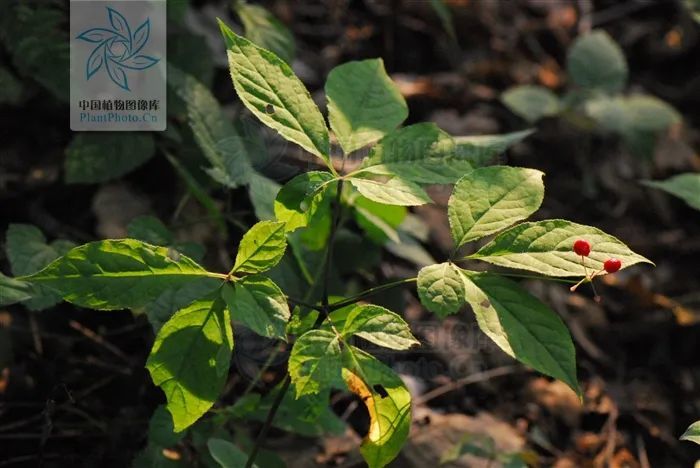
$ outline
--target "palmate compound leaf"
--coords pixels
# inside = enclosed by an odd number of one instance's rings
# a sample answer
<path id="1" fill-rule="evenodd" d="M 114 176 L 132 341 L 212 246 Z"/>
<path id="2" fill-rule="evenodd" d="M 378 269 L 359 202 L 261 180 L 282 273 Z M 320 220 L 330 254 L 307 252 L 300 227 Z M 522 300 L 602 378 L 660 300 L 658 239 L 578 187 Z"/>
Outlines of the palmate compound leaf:
<path id="1" fill-rule="evenodd" d="M 407 439 L 411 423 L 411 395 L 401 378 L 391 369 L 367 353 L 348 344 L 343 351 L 343 366 L 342 375 L 348 389 L 359 397 L 367 407 L 370 419 L 369 429 L 360 446 L 360 452 L 370 468 L 381 468 L 387 465 L 397 456 Z"/>
<path id="2" fill-rule="evenodd" d="M 232 273 L 260 273 L 268 270 L 274 267 L 282 258 L 286 249 L 285 227 L 285 223 L 281 222 L 267 221 L 261 221 L 254 225 L 243 237 L 240 243 Z"/>
<path id="3" fill-rule="evenodd" d="M 546 306 L 514 282 L 497 274 L 473 272 L 462 270 L 465 288 L 465 297 L 475 313 L 479 327 L 490 338 L 505 352 L 516 359 L 540 372 L 560 380 L 580 394 L 576 373 L 575 349 L 568 330 L 560 318 Z"/>
<path id="4" fill-rule="evenodd" d="M 368 173 L 387 176 L 396 175 L 402 179 L 422 184 L 447 184 L 455 182 L 466 173 L 473 169 L 471 162 L 461 153 L 457 152 L 455 143 L 451 136 L 432 123 L 419 123 L 402 128 L 390 133 L 374 146 L 357 173 Z"/>
<path id="5" fill-rule="evenodd" d="M 277 285 L 270 279 L 261 275 L 251 275 L 236 281 L 233 286 L 224 285 L 222 293 L 233 319 L 239 321 L 259 335 L 271 338 L 277 338 L 286 341 L 286 327 L 291 315 L 287 302 L 287 298 Z"/>
<path id="6" fill-rule="evenodd" d="M 157 335 L 146 365 L 154 384 L 161 387 L 167 398 L 167 409 L 172 416 L 175 432 L 179 432 L 191 425 L 209 410 L 218 397 L 227 377 L 233 345 L 233 337 L 229 313 L 218 291 L 206 297 L 196 301 L 177 312 L 160 330 Z"/>
<path id="7" fill-rule="evenodd" d="M 311 219 L 320 208 L 324 200 L 324 194 L 331 184 L 333 177 L 329 172 L 317 171 L 311 171 L 298 175 L 285 184 L 278 193 L 274 203 L 274 210 L 276 219 L 286 223 L 285 228 L 287 232 L 292 232 L 299 228 L 306 227 Z"/>
<path id="8" fill-rule="evenodd" d="M 308 331 L 299 337 L 292 348 L 288 364 L 288 371 L 295 389 L 297 398 L 309 394 L 316 394 L 329 387 L 338 387 L 342 385 L 341 372 L 341 353 L 340 338 L 334 331 L 317 329 Z"/>
<path id="9" fill-rule="evenodd" d="M 379 346 L 397 350 L 404 350 L 421 343 L 413 335 L 408 324 L 397 314 L 383 307 L 375 305 L 359 305 L 350 310 L 345 321 L 341 334 L 346 339 L 352 336 L 359 336 Z"/>
<path id="10" fill-rule="evenodd" d="M 324 118 L 305 87 L 295 75 L 290 66 L 273 53 L 257 46 L 248 40 L 236 34 L 222 22 L 218 21 L 226 44 L 231 75 L 237 94 L 246 107 L 264 123 L 278 132 L 286 139 L 298 144 L 303 148 L 319 157 L 330 167 L 329 137 Z"/>
<path id="11" fill-rule="evenodd" d="M 368 60 L 348 62 L 338 66 L 329 73 L 325 86 L 325 90 L 328 101 L 328 109 L 330 125 L 345 153 L 350 153 L 379 139 L 402 123 L 408 115 L 408 107 L 398 88 L 387 75 L 382 59 L 368 59 Z"/>
<path id="12" fill-rule="evenodd" d="M 191 259 L 171 249 L 155 246 L 131 239 L 97 241 L 75 247 L 40 271 L 32 275 L 20 278 L 36 285 L 48 287 L 58 292 L 64 300 L 83 307 L 101 310 L 110 310 L 142 307 L 159 296 L 168 289 L 202 278 L 223 278 L 224 275 L 208 272 Z"/>
<path id="13" fill-rule="evenodd" d="M 644 257 L 635 253 L 620 240 L 596 228 L 567 221 L 554 219 L 520 224 L 500 234 L 474 254 L 468 257 L 505 267 L 532 271 L 548 276 L 563 277 L 584 276 L 584 268 L 581 263 L 581 258 L 573 250 L 573 243 L 579 239 L 587 240 L 591 246 L 591 252 L 584 260 L 589 273 L 593 270 L 602 270 L 604 261 L 610 258 L 618 258 L 622 263 L 622 268 L 626 268 L 638 263 L 653 263 Z"/>
<path id="14" fill-rule="evenodd" d="M 440 264 L 432 265 L 422 268 L 419 272 L 417 280 L 417 290 L 420 300 L 424 307 L 430 311 L 435 313 L 441 317 L 457 313 L 465 305 L 465 289 L 463 277 L 458 267 L 451 263 L 447 262 Z"/>
<path id="15" fill-rule="evenodd" d="M 532 169 L 504 166 L 492 166 L 476 169 L 465 176 L 456 184 L 448 203 L 448 214 L 452 235 L 457 247 L 502 230 L 516 222 L 526 218 L 537 210 L 542 202 L 544 194 L 543 173 Z"/>

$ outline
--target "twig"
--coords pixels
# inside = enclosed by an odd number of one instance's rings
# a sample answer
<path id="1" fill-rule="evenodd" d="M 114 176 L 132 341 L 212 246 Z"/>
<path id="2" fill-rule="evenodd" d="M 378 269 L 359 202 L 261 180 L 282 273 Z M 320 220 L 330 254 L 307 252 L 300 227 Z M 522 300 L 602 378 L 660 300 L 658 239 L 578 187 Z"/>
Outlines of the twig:
<path id="1" fill-rule="evenodd" d="M 448 383 L 426 393 L 417 398 L 414 404 L 417 405 L 424 404 L 429 401 L 445 394 L 461 388 L 465 386 L 485 381 L 495 378 L 511 374 L 523 369 L 519 366 L 512 365 L 510 366 L 503 366 L 474 374 L 469 375 L 455 381 Z"/>
<path id="2" fill-rule="evenodd" d="M 415 282 L 417 278 L 413 277 L 399 280 L 369 289 L 353 297 L 329 305 L 327 309 L 331 312 L 356 303 L 361 300 L 389 289 L 402 285 Z"/>
<path id="3" fill-rule="evenodd" d="M 129 357 L 118 348 L 93 331 L 74 320 L 69 320 L 69 326 L 82 334 L 87 338 L 97 344 L 103 347 L 111 353 L 127 363 L 131 363 Z"/>
<path id="4" fill-rule="evenodd" d="M 250 453 L 245 468 L 251 468 L 253 465 L 258 452 L 266 438 L 277 411 L 291 383 L 291 378 L 287 373 L 283 384 L 278 393 L 268 413 L 267 417 Z"/>
<path id="5" fill-rule="evenodd" d="M 29 311 L 28 314 L 30 327 L 32 335 L 34 347 L 38 355 L 43 355 L 43 346 L 42 342 L 39 328 L 34 311 Z"/>
<path id="6" fill-rule="evenodd" d="M 314 305 L 311 304 L 301 300 L 287 296 L 287 301 L 295 305 L 301 306 L 309 309 L 314 310 L 321 312 L 323 312 L 323 310 L 322 306 Z"/>

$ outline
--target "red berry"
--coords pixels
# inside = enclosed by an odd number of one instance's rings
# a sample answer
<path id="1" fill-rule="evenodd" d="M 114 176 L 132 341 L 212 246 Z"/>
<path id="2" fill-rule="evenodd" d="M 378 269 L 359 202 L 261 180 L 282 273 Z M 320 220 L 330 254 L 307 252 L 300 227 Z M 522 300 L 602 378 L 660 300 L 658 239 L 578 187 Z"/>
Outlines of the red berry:
<path id="1" fill-rule="evenodd" d="M 587 256 L 590 254 L 591 248 L 590 244 L 587 240 L 580 239 L 575 242 L 573 248 L 574 252 L 578 255 L 583 256 Z"/>
<path id="2" fill-rule="evenodd" d="M 622 264 L 620 260 L 615 258 L 607 259 L 604 263 L 604 269 L 609 273 L 614 273 L 620 270 Z"/>

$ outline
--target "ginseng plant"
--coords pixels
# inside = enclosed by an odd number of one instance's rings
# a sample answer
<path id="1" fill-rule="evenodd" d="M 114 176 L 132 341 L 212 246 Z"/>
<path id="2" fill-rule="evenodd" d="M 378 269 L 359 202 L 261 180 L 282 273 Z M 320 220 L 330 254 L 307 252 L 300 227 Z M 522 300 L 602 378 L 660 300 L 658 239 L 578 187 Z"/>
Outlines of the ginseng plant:
<path id="1" fill-rule="evenodd" d="M 135 239 L 100 240 L 75 247 L 35 274 L 2 280 L 3 302 L 26 299 L 36 288 L 49 288 L 74 305 L 99 310 L 137 309 L 167 294 L 188 301 L 159 329 L 146 365 L 154 383 L 163 390 L 175 432 L 181 432 L 203 417 L 220 397 L 235 349 L 232 319 L 264 337 L 293 344 L 287 363 L 288 374 L 272 393 L 262 431 L 244 460 L 251 467 L 280 406 L 286 401 L 303 402 L 309 410 L 297 414 L 306 424 L 321 413 L 318 407 L 328 407 L 330 392 L 348 390 L 361 398 L 368 410 L 371 424 L 359 450 L 370 467 L 383 467 L 396 457 L 407 438 L 411 422 L 411 396 L 404 382 L 391 368 L 357 346 L 356 337 L 392 350 L 403 350 L 420 345 L 401 315 L 365 301 L 373 295 L 391 288 L 416 285 L 422 306 L 441 318 L 470 308 L 481 330 L 506 353 L 531 368 L 568 384 L 579 396 L 574 345 L 563 320 L 504 273 L 466 270 L 459 265 L 476 260 L 507 269 L 524 270 L 545 277 L 587 282 L 610 271 L 648 261 L 614 237 L 595 228 L 559 219 L 521 223 L 539 208 L 544 196 L 543 172 L 532 169 L 499 165 L 482 167 L 447 134 L 430 122 L 398 128 L 408 115 L 407 105 L 379 59 L 350 62 L 331 70 L 325 86 L 329 126 L 304 85 L 282 59 L 236 34 L 221 22 L 233 84 L 240 100 L 261 122 L 320 159 L 327 170 L 304 172 L 285 183 L 274 200 L 274 219 L 257 222 L 241 239 L 231 271 L 214 273 L 173 248 L 155 246 Z M 425 185 L 454 185 L 447 209 L 455 249 L 447 261 L 422 268 L 415 277 L 382 284 L 346 298 L 329 297 L 328 287 L 337 233 L 349 210 L 359 209 L 359 199 L 372 201 L 373 207 L 422 205 L 433 202 L 424 189 Z M 288 241 L 309 230 L 325 251 L 321 267 L 312 275 L 319 299 L 308 299 L 307 291 L 284 291 L 266 274 L 284 257 Z M 335 168 L 331 155 L 331 131 L 344 156 L 374 144 L 360 166 L 348 172 Z M 496 235 L 475 253 L 465 256 L 463 246 Z"/>

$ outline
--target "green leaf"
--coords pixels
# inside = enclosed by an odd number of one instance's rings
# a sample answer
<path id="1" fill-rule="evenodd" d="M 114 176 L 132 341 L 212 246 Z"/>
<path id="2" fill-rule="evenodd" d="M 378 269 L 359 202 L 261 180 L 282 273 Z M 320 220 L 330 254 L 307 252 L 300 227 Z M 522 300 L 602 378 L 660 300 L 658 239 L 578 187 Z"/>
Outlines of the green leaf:
<path id="1" fill-rule="evenodd" d="M 379 180 L 364 178 L 360 175 L 348 179 L 353 186 L 364 196 L 369 199 L 376 202 L 390 205 L 407 206 L 417 206 L 433 202 L 427 194 L 420 186 L 413 182 L 397 177 L 393 177 L 386 180 Z"/>
<path id="2" fill-rule="evenodd" d="M 167 409 L 173 417 L 174 431 L 179 432 L 191 425 L 209 410 L 217 399 L 227 378 L 233 344 L 233 338 L 229 314 L 223 300 L 219 298 L 218 293 L 199 300 L 180 310 L 163 326 L 157 335 L 146 365 L 154 384 L 161 387 L 167 398 Z"/>
<path id="3" fill-rule="evenodd" d="M 248 40 L 236 34 L 222 22 L 218 21 L 226 43 L 232 80 L 237 93 L 243 104 L 265 124 L 277 131 L 286 139 L 298 144 L 308 151 L 320 157 L 330 167 L 329 137 L 324 119 L 307 90 L 288 65 L 274 54 L 257 46 Z"/>
<path id="4" fill-rule="evenodd" d="M 569 50 L 567 56 L 567 71 L 573 82 L 585 88 L 598 88 L 610 93 L 620 92 L 627 83 L 628 70 L 624 53 L 617 43 L 605 32 L 601 30 L 597 30 L 588 34 L 578 37 Z"/>
<path id="5" fill-rule="evenodd" d="M 156 408 L 149 422 L 148 437 L 149 442 L 158 446 L 167 448 L 175 445 L 185 436 L 185 432 L 175 432 L 174 429 L 172 416 L 162 404 Z"/>
<path id="6" fill-rule="evenodd" d="M 228 441 L 216 438 L 210 438 L 207 442 L 207 446 L 211 455 L 221 468 L 241 468 L 247 465 L 248 455 L 235 445 Z M 258 464 L 253 464 L 252 467 L 257 468 Z"/>
<path id="7" fill-rule="evenodd" d="M 596 228 L 563 220 L 546 220 L 520 224 L 500 234 L 477 252 L 469 257 L 505 267 L 532 271 L 549 276 L 561 277 L 584 276 L 584 268 L 581 263 L 581 257 L 575 254 L 573 247 L 574 242 L 579 239 L 587 240 L 591 245 L 591 254 L 584 260 L 589 272 L 603 269 L 603 263 L 610 258 L 619 258 L 624 269 L 640 262 L 653 263 L 629 249 L 624 243 Z"/>
<path id="8" fill-rule="evenodd" d="M 465 303 L 465 288 L 463 279 L 459 269 L 454 264 L 447 262 L 440 264 L 432 265 L 422 268 L 419 272 L 417 279 L 417 291 L 421 302 L 425 308 L 441 317 L 459 312 Z"/>
<path id="9" fill-rule="evenodd" d="M 161 246 L 166 246 L 171 245 L 174 241 L 174 237 L 172 233 L 158 218 L 151 216 L 139 216 L 131 221 L 127 227 L 127 236 L 150 244 Z"/>
<path id="10" fill-rule="evenodd" d="M 252 42 L 257 45 L 274 53 L 287 63 L 291 63 L 294 58 L 295 52 L 295 42 L 292 34 L 283 23 L 282 23 L 270 12 L 261 6 L 248 4 L 244 1 L 238 1 L 234 3 L 234 10 L 240 18 L 245 30 L 245 36 Z"/>
<path id="11" fill-rule="evenodd" d="M 63 102 L 69 102 L 70 42 L 65 25 L 68 21 L 66 8 L 58 2 L 3 2 L 0 20 L 0 38 L 4 42 L 6 51 L 12 54 L 13 63 L 22 76 L 30 78 L 24 82 L 35 81 L 48 90 L 58 99 Z"/>
<path id="12" fill-rule="evenodd" d="M 627 125 L 635 130 L 642 131 L 656 132 L 666 130 L 668 127 L 681 121 L 682 117 L 671 105 L 653 96 L 647 95 L 632 95 L 624 99 L 625 110 L 627 117 Z"/>
<path id="13" fill-rule="evenodd" d="M 399 243 L 400 239 L 397 230 L 407 215 L 407 209 L 402 206 L 395 206 L 378 203 L 359 195 L 353 201 L 355 219 L 358 224 L 367 234 L 371 239 L 380 244 L 390 240 Z"/>
<path id="14" fill-rule="evenodd" d="M 407 439 L 411 423 L 411 395 L 401 379 L 393 370 L 363 351 L 352 346 L 346 346 L 344 353 L 343 377 L 349 390 L 358 396 L 367 407 L 370 419 L 369 430 L 360 447 L 360 452 L 370 468 L 381 468 L 387 465 L 397 456 Z"/>
<path id="15" fill-rule="evenodd" d="M 681 435 L 680 440 L 685 440 L 693 442 L 700 445 L 700 421 L 696 421 L 687 428 L 683 435 Z"/>
<path id="16" fill-rule="evenodd" d="M 298 175 L 285 184 L 277 195 L 274 205 L 274 209 L 277 220 L 286 223 L 285 228 L 287 232 L 292 232 L 301 227 L 306 227 L 322 204 L 324 194 L 334 176 L 328 172 L 318 171 L 311 171 Z"/>
<path id="17" fill-rule="evenodd" d="M 194 242 L 176 242 L 174 234 L 156 217 L 145 215 L 133 219 L 127 227 L 127 237 L 145 242 L 154 245 L 166 247 L 171 247 L 181 253 L 197 261 L 201 260 L 205 253 L 203 246 Z"/>
<path id="18" fill-rule="evenodd" d="M 191 259 L 171 249 L 149 245 L 132 239 L 91 242 L 74 248 L 42 270 L 32 275 L 21 278 L 35 284 L 49 287 L 60 293 L 63 299 L 79 306 L 102 310 L 110 310 L 140 307 L 155 299 L 167 289 L 184 285 L 188 282 L 204 277 L 221 278 L 225 276 L 208 272 Z"/>
<path id="19" fill-rule="evenodd" d="M 209 294 L 221 286 L 222 282 L 221 278 L 203 277 L 167 289 L 163 292 L 154 300 L 150 302 L 143 307 L 143 311 L 146 315 L 155 333 L 179 310 L 190 304 L 196 300 Z M 142 309 L 136 309 L 137 313 Z"/>
<path id="20" fill-rule="evenodd" d="M 32 298 L 34 291 L 31 284 L 23 281 L 8 277 L 0 273 L 0 306 L 5 306 L 25 301 Z"/>
<path id="21" fill-rule="evenodd" d="M 118 178 L 130 172 L 143 164 L 155 155 L 155 145 L 152 135 L 147 132 L 83 132 L 77 134 L 66 149 L 65 173 L 66 183 L 99 183 Z"/>
<path id="22" fill-rule="evenodd" d="M 358 172 L 390 176 L 395 175 L 406 180 L 424 184 L 446 184 L 453 183 L 466 173 L 473 169 L 471 163 L 457 153 L 454 141 L 451 136 L 432 123 L 418 123 L 395 131 L 386 136 L 374 147 Z"/>
<path id="23" fill-rule="evenodd" d="M 182 72 L 196 79 L 207 88 L 211 88 L 215 70 L 214 53 L 207 53 L 211 48 L 205 36 L 184 30 L 173 33 L 169 33 L 167 37 L 167 57 L 168 63 Z M 185 109 L 184 105 L 177 96 L 169 94 L 167 110 L 169 115 L 183 113 Z M 168 12 L 172 11 L 172 1 L 167 4 Z M 175 93 L 171 86 L 170 93 Z"/>
<path id="24" fill-rule="evenodd" d="M 369 60 L 347 62 L 334 68 L 329 74 L 325 86 L 325 90 L 328 101 L 329 123 L 345 153 L 350 153 L 379 139 L 402 123 L 408 115 L 408 107 L 398 88 L 386 73 L 382 59 L 367 59 Z"/>
<path id="25" fill-rule="evenodd" d="M 309 394 L 316 394 L 327 388 L 342 382 L 341 375 L 341 352 L 339 336 L 331 331 L 318 329 L 309 331 L 298 338 L 293 347 L 288 361 L 288 371 L 295 388 L 297 398 Z"/>
<path id="26" fill-rule="evenodd" d="M 521 117 L 529 123 L 533 123 L 545 117 L 553 116 L 560 112 L 561 106 L 559 99 L 553 92 L 548 89 L 541 86 L 531 85 L 522 85 L 511 87 L 502 94 L 501 99 L 506 106 L 514 113 Z"/>
<path id="27" fill-rule="evenodd" d="M 260 220 L 275 220 L 274 206 L 274 202 L 281 188 L 280 184 L 266 177 L 255 172 L 252 176 L 248 189 L 248 194 L 256 216 Z"/>
<path id="28" fill-rule="evenodd" d="M 277 338 L 286 341 L 286 327 L 291 315 L 285 295 L 273 281 L 261 275 L 252 275 L 235 282 L 233 287 L 225 285 L 223 291 L 223 296 L 234 320 L 238 320 L 258 334 L 270 338 Z"/>
<path id="29" fill-rule="evenodd" d="M 349 312 L 341 333 L 345 339 L 355 335 L 363 338 L 377 345 L 396 350 L 404 350 L 421 343 L 413 335 L 408 324 L 397 314 L 379 306 L 373 305 L 361 305 L 355 307 Z"/>
<path id="30" fill-rule="evenodd" d="M 340 435 L 344 433 L 347 426 L 331 409 L 329 403 L 330 390 L 327 389 L 318 394 L 310 395 L 309 394 L 296 398 L 293 392 L 286 392 L 279 407 L 272 424 L 276 428 L 289 432 L 307 437 L 318 437 L 330 434 Z M 224 411 L 241 420 L 264 422 L 280 390 L 281 384 L 274 389 L 269 392 L 261 399 L 259 394 L 251 394 L 238 400 L 234 406 Z"/>
<path id="31" fill-rule="evenodd" d="M 521 141 L 533 133 L 535 130 L 522 130 L 524 131 L 513 132 L 500 135 L 484 135 L 462 136 L 454 137 L 458 158 L 467 160 L 474 168 L 492 164 L 497 156 L 505 151 L 513 145 Z"/>
<path id="32" fill-rule="evenodd" d="M 683 200 L 691 207 L 700 210 L 700 173 L 687 173 L 677 175 L 663 181 L 642 181 L 642 184 L 651 187 L 660 189 Z"/>
<path id="33" fill-rule="evenodd" d="M 41 231 L 33 225 L 19 224 L 11 224 L 8 228 L 6 235 L 6 250 L 12 272 L 16 276 L 26 276 L 37 272 L 75 246 L 72 242 L 65 240 L 57 240 L 49 244 Z M 14 291 L 13 297 L 17 297 L 21 290 L 23 294 L 31 294 L 23 304 L 31 310 L 43 310 L 60 302 L 61 298 L 56 292 L 48 288 L 36 285 L 28 285 L 23 282 L 13 282 L 11 286 Z M 8 296 L 11 291 L 7 291 Z"/>
<path id="34" fill-rule="evenodd" d="M 175 93 L 185 102 L 189 124 L 199 148 L 212 166 L 206 172 L 216 181 L 228 187 L 233 188 L 249 183 L 253 172 L 244 139 L 236 130 L 224 112 L 216 99 L 207 88 L 193 77 L 181 71 L 174 66 L 168 65 L 168 84 Z"/>
<path id="35" fill-rule="evenodd" d="M 495 274 L 462 271 L 465 281 L 466 299 L 475 313 L 479 327 L 488 336 L 504 351 L 521 362 L 545 374 L 560 380 L 572 388 L 576 393 L 580 394 L 576 373 L 575 349 L 568 330 L 560 318 L 546 306 L 512 281 Z"/>
<path id="36" fill-rule="evenodd" d="M 44 235 L 38 228 L 32 225 L 22 224 L 10 224 L 6 233 L 6 250 L 12 271 L 15 276 L 23 276 L 35 273 L 43 268 L 75 245 L 71 243 L 65 243 L 68 241 L 57 241 L 51 244 L 48 244 Z"/>
<path id="37" fill-rule="evenodd" d="M 281 222 L 267 221 L 261 221 L 254 225 L 243 237 L 240 243 L 232 273 L 260 273 L 268 270 L 275 266 L 280 261 L 284 254 L 286 248 L 285 227 L 285 223 Z"/>
<path id="38" fill-rule="evenodd" d="M 537 170 L 505 166 L 491 166 L 477 169 L 463 177 L 455 186 L 448 203 L 448 214 L 452 235 L 457 247 L 469 242 L 497 232 L 520 220 L 525 219 L 539 208 L 544 196 L 543 173 Z"/>

